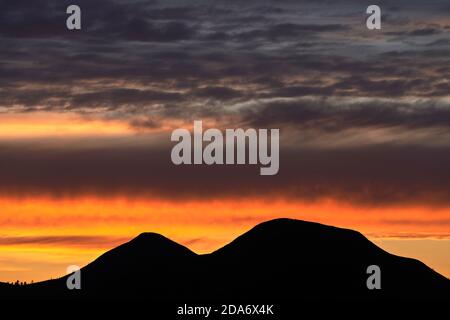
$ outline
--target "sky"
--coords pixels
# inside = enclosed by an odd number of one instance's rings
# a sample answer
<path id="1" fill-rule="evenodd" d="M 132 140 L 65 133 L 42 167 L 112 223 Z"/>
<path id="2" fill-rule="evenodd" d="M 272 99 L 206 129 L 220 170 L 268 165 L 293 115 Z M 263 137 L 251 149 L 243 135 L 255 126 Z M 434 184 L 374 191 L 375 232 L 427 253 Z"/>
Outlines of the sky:
<path id="1" fill-rule="evenodd" d="M 64 275 L 68 265 L 85 265 L 102 253 L 146 231 L 156 231 L 200 253 L 211 252 L 258 223 L 276 217 L 290 217 L 358 230 L 389 252 L 416 258 L 448 277 L 450 272 L 450 2 L 442 0 L 377 1 L 382 11 L 382 30 L 366 29 L 366 8 L 373 3 L 363 1 L 185 0 L 14 1 L 0 0 L 0 281 L 37 281 Z M 172 130 L 179 128 L 192 129 L 194 120 L 202 120 L 205 128 L 280 128 L 280 170 L 276 176 L 259 176 L 259 166 L 175 166 L 170 159 Z M 82 30 L 66 30 L 66 8 L 73 3 L 81 6 Z"/>

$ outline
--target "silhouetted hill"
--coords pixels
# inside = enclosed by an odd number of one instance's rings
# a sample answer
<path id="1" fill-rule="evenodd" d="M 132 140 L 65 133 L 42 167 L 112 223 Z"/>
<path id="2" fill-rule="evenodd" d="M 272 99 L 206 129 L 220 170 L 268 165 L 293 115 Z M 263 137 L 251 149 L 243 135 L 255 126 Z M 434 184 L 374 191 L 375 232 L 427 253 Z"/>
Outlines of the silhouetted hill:
<path id="1" fill-rule="evenodd" d="M 173 263 L 182 262 L 197 255 L 185 247 L 174 242 L 158 234 L 152 233 L 143 233 L 129 242 L 119 246 L 116 248 L 107 252 L 83 269 L 89 273 L 95 273 L 123 275 L 124 276 L 132 271 L 132 274 L 141 274 L 158 265 L 165 265 L 169 263 Z"/>
<path id="2" fill-rule="evenodd" d="M 256 259 L 269 256 L 274 257 L 288 257 L 295 258 L 299 256 L 294 253 L 298 253 L 311 260 L 316 261 L 325 258 L 329 261 L 345 258 L 353 259 L 357 254 L 359 258 L 382 253 L 384 251 L 375 245 L 358 232 L 354 231 L 310 222 L 288 219 L 277 219 L 259 224 L 224 247 L 214 252 L 213 255 L 227 258 Z"/>
<path id="3" fill-rule="evenodd" d="M 197 299 L 223 301 L 246 299 L 272 301 L 325 298 L 330 299 L 439 298 L 450 299 L 450 281 L 416 260 L 391 255 L 375 245 L 358 232 L 302 221 L 286 219 L 277 219 L 260 224 L 222 248 L 210 254 L 198 255 L 186 248 L 162 236 L 152 233 L 146 233 L 106 253 L 82 269 L 82 290 L 66 290 L 66 277 L 19 288 L 0 290 L 4 296 L 13 297 L 100 298 L 149 298 L 155 300 L 174 300 L 185 301 Z M 378 265 L 381 269 L 381 290 L 368 290 L 366 284 L 368 265 Z"/>
<path id="4" fill-rule="evenodd" d="M 416 260 L 391 255 L 375 245 L 358 232 L 314 223 L 287 219 L 278 219 L 262 223 L 224 247 L 211 254 L 216 261 L 230 270 L 235 270 L 228 279 L 224 276 L 223 283 L 236 283 L 236 289 L 250 297 L 256 295 L 263 297 L 277 291 L 277 296 L 286 299 L 296 296 L 310 298 L 379 298 L 394 297 L 413 298 L 439 296 L 450 296 L 450 281 Z M 382 272 L 382 290 L 368 290 L 366 284 L 367 275 L 366 270 L 369 265 L 379 265 Z M 257 279 L 269 279 L 262 281 Z"/>

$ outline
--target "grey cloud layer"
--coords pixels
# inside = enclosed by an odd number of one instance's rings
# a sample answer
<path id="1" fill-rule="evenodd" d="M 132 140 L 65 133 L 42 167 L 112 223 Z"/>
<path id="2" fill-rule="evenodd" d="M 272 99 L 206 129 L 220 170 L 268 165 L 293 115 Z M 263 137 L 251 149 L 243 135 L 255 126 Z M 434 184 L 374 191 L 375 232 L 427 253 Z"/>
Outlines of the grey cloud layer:
<path id="1" fill-rule="evenodd" d="M 261 99 L 316 97 L 318 101 L 324 97 L 357 97 L 392 98 L 393 104 L 379 103 L 379 114 L 403 114 L 408 105 L 395 103 L 395 98 L 408 96 L 427 98 L 430 105 L 437 104 L 433 99 L 448 97 L 450 90 L 448 79 L 450 61 L 449 30 L 444 21 L 449 8 L 447 1 L 405 1 L 380 3 L 387 18 L 381 32 L 369 32 L 364 27 L 365 5 L 355 1 L 270 1 L 127 1 L 112 0 L 92 1 L 81 0 L 76 3 L 82 7 L 83 32 L 70 32 L 65 29 L 65 9 L 69 1 L 19 1 L 1 1 L 0 24 L 0 108 L 5 112 L 28 112 L 40 110 L 62 112 L 70 111 L 89 112 L 99 117 L 119 117 L 133 124 L 142 123 L 141 117 L 147 117 L 152 126 L 167 119 L 183 119 L 186 114 L 221 119 L 229 106 Z M 434 126 L 432 119 L 448 118 L 446 109 L 430 107 L 426 113 L 427 125 Z M 304 107 L 292 105 L 289 110 L 301 124 Z M 328 120 L 326 106 L 317 105 L 313 111 L 318 116 L 325 115 L 321 122 Z M 276 115 L 277 125 L 283 125 L 279 114 L 289 111 L 285 108 L 265 110 Z M 366 116 L 368 124 L 377 121 L 376 112 L 371 107 Z M 411 103 L 411 112 L 416 115 L 423 102 Z M 349 116 L 344 115 L 346 108 L 341 109 L 342 118 L 352 118 L 356 110 L 349 108 Z M 243 122 L 249 113 L 244 112 L 238 122 Z M 365 110 L 358 110 L 362 118 Z"/>

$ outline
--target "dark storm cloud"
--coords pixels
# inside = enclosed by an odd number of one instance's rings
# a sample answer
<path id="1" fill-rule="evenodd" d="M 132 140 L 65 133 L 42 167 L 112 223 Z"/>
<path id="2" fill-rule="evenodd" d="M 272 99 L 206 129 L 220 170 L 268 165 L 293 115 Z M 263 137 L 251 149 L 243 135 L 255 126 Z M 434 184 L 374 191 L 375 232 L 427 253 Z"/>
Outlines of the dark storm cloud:
<path id="1" fill-rule="evenodd" d="M 130 123 L 130 125 L 135 128 L 140 129 L 138 128 L 145 129 L 155 129 L 160 127 L 160 123 L 156 118 L 156 120 L 149 117 L 143 117 L 145 118 L 141 118 L 133 119 Z"/>
<path id="2" fill-rule="evenodd" d="M 127 39 L 127 41 L 161 42 L 170 42 L 180 40 L 187 40 L 193 38 L 195 34 L 195 30 L 189 26 L 181 22 L 173 22 L 163 23 L 156 25 L 147 21 L 147 19 L 133 18 L 122 25 L 120 24 L 112 28 L 107 28 L 111 31 L 111 36 L 118 36 L 116 37 Z"/>
<path id="3" fill-rule="evenodd" d="M 201 97 L 210 98 L 211 98 L 219 100 L 227 100 L 242 96 L 242 93 L 237 90 L 225 87 L 206 87 L 197 90 L 195 94 Z"/>
<path id="4" fill-rule="evenodd" d="M 12 89 L 4 92 L 1 91 L 0 104 L 5 104 L 18 105 L 22 106 L 21 110 L 29 112 L 34 111 L 59 111 L 76 110 L 80 108 L 85 109 L 106 108 L 112 111 L 117 109 L 125 105 L 130 107 L 129 111 L 132 112 L 131 106 L 138 107 L 165 102 L 174 102 L 181 101 L 181 97 L 179 93 L 173 92 L 167 92 L 152 90 L 126 89 L 113 88 L 111 89 L 104 89 L 88 93 L 74 93 L 70 91 L 64 91 L 34 90 L 26 89 L 16 90 Z"/>
<path id="5" fill-rule="evenodd" d="M 44 38 L 52 36 L 64 34 L 66 31 L 58 26 L 65 23 L 65 11 L 60 11 L 59 15 L 54 12 L 53 7 L 57 2 L 51 2 L 42 0 L 32 1 L 26 1 L 22 0 L 16 1 L 1 0 L 0 2 L 2 10 L 0 12 L 0 35 L 13 38 Z"/>
<path id="6" fill-rule="evenodd" d="M 29 107 L 40 106 L 44 104 L 49 105 L 50 103 L 48 100 L 52 98 L 60 101 L 62 97 L 67 96 L 70 92 L 65 90 L 61 91 L 53 90 L 21 90 L 9 89 L 7 90 L 0 90 L 0 104 L 5 105 L 20 105 L 25 107 Z"/>
<path id="7" fill-rule="evenodd" d="M 441 33 L 441 30 L 433 28 L 426 28 L 422 29 L 418 29 L 408 32 L 408 35 L 413 36 L 426 36 L 433 35 Z"/>
<path id="8" fill-rule="evenodd" d="M 399 32 L 389 32 L 386 34 L 390 35 L 397 36 L 418 37 L 422 37 L 436 35 L 441 34 L 442 30 L 436 28 L 430 27 L 426 28 L 424 28 L 412 30 L 411 31 Z"/>
<path id="9" fill-rule="evenodd" d="M 276 41 L 285 40 L 290 38 L 296 40 L 300 37 L 312 37 L 318 33 L 329 32 L 337 32 L 350 29 L 346 26 L 337 24 L 306 24 L 284 23 L 273 25 L 266 29 L 257 29 L 240 33 L 235 36 L 236 40 L 247 41 L 262 38 L 272 41 Z M 230 39 L 235 38 L 230 35 Z"/>
<path id="10" fill-rule="evenodd" d="M 123 1 L 106 0 L 94 1 L 80 0 L 75 3 L 82 8 L 82 25 L 85 33 L 68 31 L 65 25 L 67 17 L 66 9 L 74 1 L 37 1 L 30 5 L 29 1 L 25 2 L 21 1 L 9 2 L 0 13 L 0 34 L 7 38 L 39 39 L 43 40 L 50 39 L 66 40 L 70 39 L 76 43 L 86 43 L 94 41 L 99 41 L 106 44 L 116 43 L 122 41 L 167 42 L 190 39 L 195 35 L 196 30 L 189 25 L 181 21 L 183 16 L 185 20 L 189 19 L 190 10 L 182 7 L 176 8 L 153 9 L 156 1 L 138 1 L 134 3 Z M 159 13 L 162 21 L 155 23 L 155 16 Z"/>
<path id="11" fill-rule="evenodd" d="M 194 19 L 198 9 L 197 7 L 187 5 L 185 6 L 168 7 L 162 8 L 152 8 L 146 12 L 146 17 L 155 20 L 176 20 L 180 21 L 187 20 L 185 21 Z"/>
<path id="12" fill-rule="evenodd" d="M 103 91 L 99 91 L 91 93 L 79 94 L 73 95 L 70 104 L 70 108 L 83 107 L 96 107 L 103 106 L 111 108 L 115 108 L 122 105 L 142 105 L 152 103 L 167 101 L 178 101 L 181 96 L 177 93 L 164 92 L 151 90 L 125 89 L 121 89 L 117 88 Z"/>
<path id="13" fill-rule="evenodd" d="M 197 57 L 191 53 L 164 51 L 155 53 L 152 60 L 141 60 L 140 56 L 130 55 L 128 64 L 122 64 L 117 57 L 106 58 L 96 55 L 82 55 L 65 62 L 56 57 L 48 67 L 32 67 L 21 74 L 7 68 L 6 73 L 14 77 L 18 85 L 1 88 L 0 105 L 14 109 L 19 106 L 28 111 L 45 109 L 50 111 L 77 110 L 101 108 L 99 112 L 121 108 L 124 119 L 140 114 L 146 117 L 149 108 L 156 104 L 163 105 L 162 110 L 172 110 L 164 114 L 168 117 L 182 118 L 188 113 L 199 117 L 214 115 L 218 117 L 227 114 L 226 104 L 216 104 L 221 101 L 245 102 L 250 99 L 297 98 L 314 95 L 320 103 L 324 97 L 345 97 L 360 96 L 378 98 L 411 96 L 429 98 L 427 102 L 430 107 L 429 111 L 421 111 L 420 115 L 437 113 L 436 120 L 446 111 L 433 106 L 439 103 L 431 99 L 448 96 L 449 88 L 444 75 L 450 71 L 445 66 L 449 59 L 442 51 L 430 51 L 426 53 L 426 61 L 420 61 L 420 55 L 414 52 L 398 53 L 394 52 L 383 54 L 381 65 L 374 60 L 369 62 L 341 56 L 321 55 L 291 55 L 283 57 L 253 54 L 203 54 Z M 396 114 L 396 108 L 409 109 L 417 115 L 417 107 L 428 107 L 422 101 L 413 101 L 407 106 L 401 106 L 393 100 L 383 102 L 384 113 L 390 110 Z M 45 84 L 45 89 L 23 87 L 19 78 L 26 75 L 36 83 Z M 71 87 L 62 84 L 53 89 L 49 89 L 54 80 L 72 77 Z M 120 87 L 113 78 L 130 82 L 135 88 Z M 75 85 L 83 87 L 87 93 L 80 93 L 70 88 Z M 326 116 L 325 105 L 316 107 L 318 112 Z M 372 119 L 372 108 L 367 110 L 368 120 Z M 345 114 L 349 110 L 342 105 L 341 112 Z M 384 78 L 386 67 L 389 71 L 389 78 Z M 95 82 L 84 85 L 84 79 Z M 433 126 L 433 121 L 428 121 L 428 126 Z M 211 115 L 211 105 L 215 109 Z M 72 63 L 78 67 L 72 69 Z M 286 109 L 279 109 L 280 114 Z M 360 110 L 363 117 L 365 110 Z M 290 111 L 296 112 L 293 106 Z M 247 117 L 245 111 L 242 116 Z M 427 115 L 427 119 L 434 118 Z"/>
<path id="14" fill-rule="evenodd" d="M 336 132 L 351 128 L 378 128 L 401 127 L 410 130 L 424 128 L 441 128 L 445 130 L 450 127 L 450 103 L 439 103 L 428 100 L 406 102 L 378 99 L 358 101 L 325 99 L 304 99 L 289 101 L 283 100 L 279 101 L 261 102 L 248 107 L 243 113 L 247 114 L 243 118 L 250 126 L 261 127 L 282 127 L 288 125 L 320 131 Z"/>
<path id="15" fill-rule="evenodd" d="M 301 148 L 297 150 L 282 149 L 280 156 L 280 173 L 275 176 L 259 176 L 257 166 L 175 166 L 170 162 L 170 148 L 127 147 L 71 148 L 68 141 L 67 148 L 51 149 L 46 150 L 39 146 L 17 147 L 3 145 L 1 149 L 0 168 L 0 193 L 4 195 L 21 196 L 36 194 L 45 194 L 57 197 L 74 197 L 80 195 L 98 195 L 103 196 L 126 195 L 130 197 L 148 196 L 176 200 L 195 198 L 258 197 L 264 198 L 280 196 L 300 200 L 314 200 L 329 198 L 369 205 L 387 205 L 404 203 L 415 204 L 425 203 L 438 206 L 450 204 L 450 173 L 447 169 L 450 158 L 450 150 L 445 147 L 396 146 L 392 145 L 345 148 L 328 150 Z"/>

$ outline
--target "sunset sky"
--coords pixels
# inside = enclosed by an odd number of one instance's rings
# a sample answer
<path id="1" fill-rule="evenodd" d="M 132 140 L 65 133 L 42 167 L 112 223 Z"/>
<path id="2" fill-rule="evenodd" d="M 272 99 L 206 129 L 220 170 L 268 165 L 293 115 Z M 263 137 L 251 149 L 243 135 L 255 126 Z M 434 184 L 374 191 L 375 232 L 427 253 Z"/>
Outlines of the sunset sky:
<path id="1" fill-rule="evenodd" d="M 106 251 L 146 231 L 158 232 L 200 253 L 211 252 L 258 223 L 276 217 L 290 217 L 355 229 L 391 253 L 417 258 L 450 278 L 450 2 L 444 0 L 377 1 L 382 9 L 382 30 L 367 30 L 365 22 L 367 3 L 354 0 L 329 1 L 219 0 L 149 0 L 0 1 L 0 281 L 37 281 L 64 275 L 68 265 L 85 265 Z M 203 120 L 204 127 L 229 128 L 280 128 L 280 170 L 276 176 L 259 176 L 259 165 L 197 166 L 175 166 L 170 159 L 172 129 L 192 129 L 194 120 Z M 65 26 L 67 5 L 78 4 L 82 11 L 82 31 L 68 31 Z"/>

